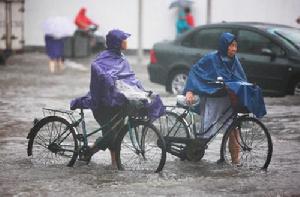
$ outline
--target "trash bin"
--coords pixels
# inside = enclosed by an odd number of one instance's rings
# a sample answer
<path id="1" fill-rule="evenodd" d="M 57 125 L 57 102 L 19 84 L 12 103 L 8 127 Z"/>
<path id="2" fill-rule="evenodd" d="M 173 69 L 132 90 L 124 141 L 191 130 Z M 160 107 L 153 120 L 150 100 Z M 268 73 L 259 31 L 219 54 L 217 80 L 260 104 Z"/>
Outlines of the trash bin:
<path id="1" fill-rule="evenodd" d="M 73 37 L 66 37 L 64 40 L 64 57 L 67 58 L 72 58 L 74 56 L 73 51 Z"/>
<path id="2" fill-rule="evenodd" d="M 103 50 L 104 50 L 106 45 L 105 44 L 105 38 L 102 36 L 94 35 L 95 44 L 94 45 L 92 48 L 92 52 L 95 53 L 97 53 Z"/>
<path id="3" fill-rule="evenodd" d="M 11 49 L 7 49 L 1 50 L 0 48 L 0 65 L 5 65 L 6 63 L 6 59 L 10 56 L 11 56 L 13 52 Z"/>
<path id="4" fill-rule="evenodd" d="M 88 33 L 85 32 L 81 30 L 77 30 L 74 35 L 73 40 L 73 55 L 75 58 L 80 57 L 86 57 L 90 55 L 90 39 Z"/>

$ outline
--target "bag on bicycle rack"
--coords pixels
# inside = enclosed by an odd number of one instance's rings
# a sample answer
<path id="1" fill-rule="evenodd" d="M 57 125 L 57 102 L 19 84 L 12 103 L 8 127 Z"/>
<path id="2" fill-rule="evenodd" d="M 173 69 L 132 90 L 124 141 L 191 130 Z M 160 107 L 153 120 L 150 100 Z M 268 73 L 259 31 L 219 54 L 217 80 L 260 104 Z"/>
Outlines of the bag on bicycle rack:
<path id="1" fill-rule="evenodd" d="M 146 92 L 138 88 L 127 84 L 121 80 L 117 80 L 116 83 L 116 85 L 117 91 L 122 93 L 127 98 L 128 102 L 126 108 L 126 112 L 129 116 L 136 117 L 140 117 L 138 118 L 144 117 L 148 115 L 148 109 L 146 108 L 146 104 L 150 99 L 148 96 L 148 92 Z"/>
<path id="2" fill-rule="evenodd" d="M 148 115 L 148 110 L 146 106 L 145 107 L 145 102 L 148 102 L 144 100 L 128 100 L 128 103 L 126 107 L 126 112 L 129 116 L 134 117 L 140 118 L 144 117 Z"/>

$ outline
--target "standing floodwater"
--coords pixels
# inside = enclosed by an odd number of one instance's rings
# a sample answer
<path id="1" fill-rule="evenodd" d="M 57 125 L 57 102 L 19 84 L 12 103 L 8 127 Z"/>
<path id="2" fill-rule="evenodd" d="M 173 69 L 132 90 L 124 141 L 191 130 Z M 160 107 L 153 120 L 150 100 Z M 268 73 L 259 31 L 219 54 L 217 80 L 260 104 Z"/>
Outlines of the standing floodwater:
<path id="1" fill-rule="evenodd" d="M 222 136 L 218 136 L 209 146 L 203 159 L 197 163 L 182 161 L 169 155 L 163 172 L 158 174 L 121 171 L 115 171 L 109 167 L 110 161 L 109 151 L 97 153 L 88 166 L 83 162 L 76 162 L 74 168 L 58 165 L 46 167 L 32 163 L 26 152 L 27 146 L 27 141 L 26 137 L 31 127 L 34 117 L 42 117 L 42 107 L 69 109 L 69 103 L 72 98 L 82 95 L 87 91 L 90 75 L 88 59 L 82 60 L 87 63 L 82 67 L 69 63 L 64 73 L 55 75 L 48 73 L 46 56 L 36 53 L 13 56 L 5 67 L 0 67 L 0 141 L 0 196 L 129 196 L 268 196 L 300 196 L 300 96 L 288 96 L 281 98 L 265 98 L 268 114 L 262 120 L 271 133 L 274 147 L 272 160 L 267 172 L 261 171 L 247 171 L 229 167 L 217 165 L 221 140 Z M 137 66 L 133 65 L 133 69 L 137 72 L 137 76 L 141 79 L 145 87 L 161 94 L 165 104 L 174 104 L 174 97 L 164 92 L 164 87 L 151 84 L 148 79 L 145 66 Z M 86 110 L 88 125 L 92 129 L 98 126 L 93 119 L 91 112 Z"/>

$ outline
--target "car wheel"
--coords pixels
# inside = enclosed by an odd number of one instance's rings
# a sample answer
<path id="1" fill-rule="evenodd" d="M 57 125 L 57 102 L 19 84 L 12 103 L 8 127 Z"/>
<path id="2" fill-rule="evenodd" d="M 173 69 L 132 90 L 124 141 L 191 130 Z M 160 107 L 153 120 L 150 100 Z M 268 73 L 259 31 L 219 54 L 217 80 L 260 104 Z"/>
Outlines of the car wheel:
<path id="1" fill-rule="evenodd" d="M 173 94 L 177 95 L 182 93 L 185 86 L 186 81 L 188 77 L 188 71 L 186 70 L 177 70 L 171 74 L 169 79 L 170 79 L 167 85 L 167 90 Z"/>

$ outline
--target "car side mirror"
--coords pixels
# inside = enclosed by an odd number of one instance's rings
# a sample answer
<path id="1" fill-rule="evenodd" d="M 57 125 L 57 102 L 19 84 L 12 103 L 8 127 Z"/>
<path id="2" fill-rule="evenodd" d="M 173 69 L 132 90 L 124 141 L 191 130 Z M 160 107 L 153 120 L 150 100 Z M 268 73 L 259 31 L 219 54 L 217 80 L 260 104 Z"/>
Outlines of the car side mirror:
<path id="1" fill-rule="evenodd" d="M 262 48 L 261 51 L 262 56 L 263 55 L 270 56 L 272 62 L 276 57 L 276 55 L 271 49 L 267 48 Z"/>

